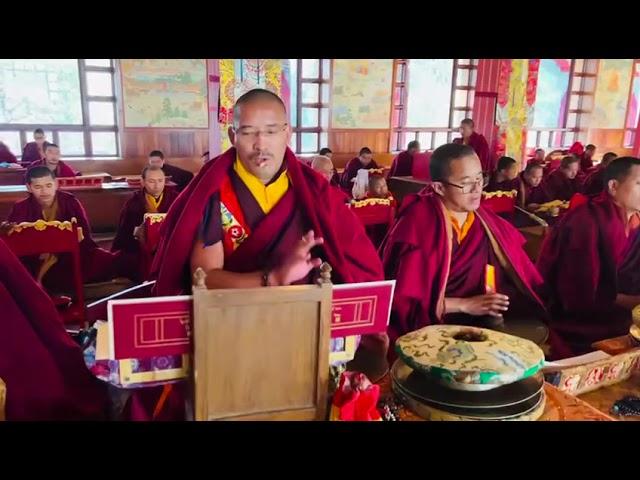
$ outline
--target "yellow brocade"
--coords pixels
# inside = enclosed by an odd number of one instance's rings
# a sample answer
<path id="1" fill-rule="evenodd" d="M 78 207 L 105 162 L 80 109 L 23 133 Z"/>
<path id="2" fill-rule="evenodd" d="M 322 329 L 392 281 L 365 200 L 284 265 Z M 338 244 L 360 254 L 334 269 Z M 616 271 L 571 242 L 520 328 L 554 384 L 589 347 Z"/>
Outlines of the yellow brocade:
<path id="1" fill-rule="evenodd" d="M 289 187 L 289 180 L 286 170 L 282 172 L 276 180 L 267 185 L 265 185 L 255 176 L 246 170 L 239 158 L 235 158 L 234 169 L 240 178 L 250 191 L 262 210 L 265 214 L 269 213 L 273 207 L 277 204 L 287 191 Z"/>
<path id="2" fill-rule="evenodd" d="M 158 198 L 158 199 L 155 198 L 151 195 L 145 192 L 146 203 L 147 207 L 147 213 L 157 213 L 160 205 L 162 201 L 164 191 Z"/>
<path id="3" fill-rule="evenodd" d="M 41 283 L 44 276 L 49 270 L 58 260 L 57 256 L 49 253 L 41 254 L 42 263 L 38 272 L 36 279 L 38 283 Z M 44 220 L 48 222 L 56 220 L 58 206 L 57 197 L 49 208 L 43 208 L 42 215 Z"/>

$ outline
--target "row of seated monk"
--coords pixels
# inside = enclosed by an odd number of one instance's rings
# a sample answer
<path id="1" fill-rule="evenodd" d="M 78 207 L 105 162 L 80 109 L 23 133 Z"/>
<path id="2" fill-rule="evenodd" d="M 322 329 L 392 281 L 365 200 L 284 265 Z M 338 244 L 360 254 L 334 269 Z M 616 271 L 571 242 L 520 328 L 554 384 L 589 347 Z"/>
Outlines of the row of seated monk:
<path id="1" fill-rule="evenodd" d="M 234 107 L 234 125 L 228 130 L 233 147 L 206 164 L 172 204 L 162 225 L 161 239 L 152 264 L 153 296 L 189 294 L 192 274 L 200 267 L 206 272 L 206 288 L 253 288 L 315 283 L 322 261 L 332 265 L 332 281 L 338 284 L 394 279 L 396 283 L 388 331 L 383 334 L 363 336 L 355 354 L 394 360 L 393 342 L 400 336 L 430 324 L 449 323 L 502 328 L 532 317 L 548 328 L 551 359 L 588 352 L 592 342 L 627 333 L 632 319 L 631 310 L 640 303 L 640 241 L 638 216 L 640 211 L 640 158 L 617 157 L 603 169 L 603 190 L 563 217 L 546 238 L 537 265 L 524 252 L 524 237 L 507 221 L 481 206 L 485 170 L 472 146 L 463 142 L 441 145 L 430 155 L 429 166 L 431 181 L 421 192 L 406 197 L 389 232 L 377 250 L 340 190 L 304 163 L 287 147 L 291 134 L 283 101 L 274 93 L 256 88 L 240 97 Z M 56 393 L 66 408 L 55 410 L 58 417 L 98 417 L 102 405 L 95 397 L 106 396 L 104 386 L 90 380 L 79 350 L 65 343 L 54 318 L 56 314 L 47 294 L 0 240 L 0 291 L 0 308 L 8 314 L 7 323 L 33 325 L 45 322 L 50 335 L 0 335 L 0 355 L 11 351 L 15 361 L 0 363 L 0 373 L 11 396 L 11 382 L 40 377 L 33 362 L 45 361 L 53 371 L 48 382 L 33 382 L 20 392 L 29 399 L 21 405 L 41 404 Z M 57 191 L 49 169 L 34 168 L 29 175 L 31 197 L 17 205 L 13 221 L 58 217 L 74 201 Z M 183 419 L 186 385 L 178 384 L 168 393 L 161 387 L 141 388 L 133 394 L 139 419 Z M 145 182 L 159 172 L 150 167 L 145 173 L 144 190 L 138 194 L 140 210 L 159 202 Z M 65 378 L 74 377 L 73 392 L 51 361 L 57 355 L 57 365 L 66 365 Z M 22 417 L 55 416 L 51 407 L 25 412 Z M 40 306 L 38 314 L 19 305 L 20 298 L 28 298 L 31 306 Z M 13 340 L 30 358 L 9 345 Z M 36 182 L 48 193 L 36 194 Z M 37 400 L 28 391 L 39 390 Z M 162 396 L 164 409 L 156 408 Z M 139 216 L 130 225 L 139 225 Z"/>

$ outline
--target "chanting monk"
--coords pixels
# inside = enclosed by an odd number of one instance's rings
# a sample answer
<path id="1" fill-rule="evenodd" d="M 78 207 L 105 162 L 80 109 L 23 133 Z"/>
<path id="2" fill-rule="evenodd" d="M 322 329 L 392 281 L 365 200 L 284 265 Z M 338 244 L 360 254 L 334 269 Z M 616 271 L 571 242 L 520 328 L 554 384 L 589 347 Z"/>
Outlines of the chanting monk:
<path id="1" fill-rule="evenodd" d="M 520 175 L 520 189 L 518 193 L 518 198 L 517 202 L 520 207 L 532 211 L 537 210 L 540 205 L 550 201 L 542 187 L 543 171 L 542 165 L 535 163 L 529 163 L 525 169 Z"/>
<path id="2" fill-rule="evenodd" d="M 80 255 L 84 282 L 93 282 L 108 281 L 115 277 L 119 263 L 115 255 L 99 247 L 92 238 L 89 223 L 84 208 L 73 194 L 58 190 L 55 173 L 45 166 L 38 166 L 27 170 L 26 179 L 29 197 L 15 204 L 10 213 L 5 228 L 21 222 L 34 222 L 40 219 L 47 221 L 69 221 L 75 217 L 78 227 L 82 229 L 82 240 L 80 244 Z M 40 257 L 24 257 L 23 262 L 39 282 L 49 290 L 67 292 L 73 288 L 73 281 L 70 255 L 58 255 L 46 254 Z"/>
<path id="3" fill-rule="evenodd" d="M 486 138 L 481 134 L 474 131 L 475 126 L 473 120 L 469 118 L 467 118 L 461 121 L 460 130 L 462 137 L 454 139 L 452 143 L 468 145 L 473 149 L 478 156 L 482 165 L 482 169 L 485 174 L 491 174 L 495 169 L 495 160 L 490 151 Z"/>
<path id="4" fill-rule="evenodd" d="M 599 165 L 593 169 L 585 178 L 583 188 L 583 193 L 586 195 L 596 195 L 600 193 L 604 190 L 604 171 L 608 164 L 617 157 L 617 154 L 613 152 L 608 152 L 604 154 Z"/>
<path id="5" fill-rule="evenodd" d="M 588 144 L 580 158 L 580 167 L 582 172 L 587 173 L 593 166 L 593 156 L 596 150 L 596 146 L 592 144 Z"/>
<path id="6" fill-rule="evenodd" d="M 46 137 L 44 132 L 42 128 L 38 128 L 34 130 L 33 135 L 34 141 L 25 144 L 22 155 L 22 162 L 27 162 L 32 163 L 44 159 L 45 155 L 44 152 L 44 148 L 46 143 Z"/>
<path id="7" fill-rule="evenodd" d="M 121 251 L 130 258 L 122 263 L 131 267 L 126 276 L 136 281 L 141 279 L 140 275 L 141 271 L 140 262 L 142 253 L 138 233 L 143 223 L 145 213 L 167 213 L 170 207 L 178 195 L 177 190 L 165 186 L 166 177 L 163 170 L 158 166 L 146 166 L 142 172 L 142 188 L 133 194 L 123 207 L 120 216 L 117 232 L 111 248 L 112 252 Z"/>
<path id="8" fill-rule="evenodd" d="M 604 339 L 627 334 L 631 323 L 631 309 L 640 303 L 640 237 L 637 226 L 640 207 L 640 158 L 622 157 L 614 160 L 605 168 L 603 178 L 606 189 L 585 203 L 568 212 L 552 230 L 550 235 L 545 239 L 538 262 L 538 268 L 545 281 L 545 291 L 552 319 L 551 328 L 566 341 L 575 356 L 591 350 L 591 343 Z"/>
<path id="9" fill-rule="evenodd" d="M 352 190 L 353 184 L 352 180 L 357 176 L 358 169 L 376 169 L 380 168 L 373 159 L 372 151 L 367 147 L 363 147 L 360 151 L 358 157 L 353 158 L 347 165 L 341 177 L 340 183 L 343 190 L 350 195 Z"/>
<path id="10" fill-rule="evenodd" d="M 46 166 L 53 172 L 56 178 L 63 177 L 73 177 L 80 174 L 60 159 L 61 156 L 60 149 L 57 144 L 51 143 L 46 143 L 44 147 L 44 159 L 34 161 L 29 167 L 30 168 L 41 166 Z"/>
<path id="11" fill-rule="evenodd" d="M 561 200 L 565 201 L 570 200 L 573 195 L 581 191 L 581 184 L 580 180 L 577 176 L 580 168 L 580 161 L 578 157 L 574 155 L 567 155 L 561 159 L 560 167 L 549 174 L 544 180 L 542 186 L 546 196 L 551 200 Z"/>
<path id="12" fill-rule="evenodd" d="M 503 191 L 520 190 L 520 179 L 518 175 L 518 166 L 516 160 L 510 157 L 504 156 L 499 159 L 496 171 L 492 174 L 488 184 L 484 191 L 488 192 Z"/>
<path id="13" fill-rule="evenodd" d="M 164 155 L 160 150 L 155 150 L 149 153 L 148 164 L 151 166 L 157 166 L 162 169 L 167 177 L 170 177 L 171 182 L 176 184 L 178 192 L 181 192 L 189 183 L 194 177 L 193 173 L 175 166 L 166 163 Z"/>
<path id="14" fill-rule="evenodd" d="M 98 420 L 107 418 L 108 402 L 105 384 L 96 379 L 86 367 L 81 349 L 67 333 L 49 296 L 34 280 L 4 242 L 0 240 L 0 377 L 6 385 L 6 419 L 12 421 L 49 421 Z"/>
<path id="15" fill-rule="evenodd" d="M 13 164 L 17 163 L 17 159 L 14 154 L 10 151 L 9 147 L 1 141 L 0 142 L 0 164 L 2 163 Z"/>
<path id="16" fill-rule="evenodd" d="M 206 273 L 207 288 L 246 288 L 311 283 L 316 275 L 315 269 L 325 260 L 333 267 L 332 278 L 333 283 L 365 282 L 383 279 L 381 263 L 361 224 L 344 202 L 344 195 L 311 169 L 298 161 L 294 153 L 287 147 L 291 133 L 284 104 L 278 96 L 266 90 L 256 89 L 248 92 L 238 99 L 234 108 L 234 122 L 228 133 L 234 146 L 216 159 L 206 164 L 172 206 L 163 225 L 163 235 L 152 269 L 156 276 L 155 292 L 159 295 L 175 295 L 190 292 L 193 272 L 200 266 Z M 376 346 L 381 357 L 386 353 L 386 338 L 374 339 L 363 337 L 356 358 L 363 347 Z M 151 399 L 139 400 L 150 410 L 160 394 L 158 390 Z"/>
<path id="17" fill-rule="evenodd" d="M 312 158 L 310 167 L 317 172 L 325 178 L 332 186 L 339 187 L 339 183 L 336 182 L 335 179 L 336 174 L 331 158 L 323 155 L 317 155 Z"/>
<path id="18" fill-rule="evenodd" d="M 388 175 L 389 177 L 400 176 L 412 176 L 413 166 L 413 156 L 420 151 L 420 144 L 418 141 L 414 140 L 407 145 L 407 150 L 399 153 L 394 159 Z"/>
<path id="19" fill-rule="evenodd" d="M 445 144 L 434 151 L 430 160 L 430 173 L 433 183 L 418 193 L 406 197 L 400 210 L 397 221 L 381 247 L 383 262 L 387 278 L 396 278 L 396 286 L 389 329 L 391 345 L 400 336 L 428 325 L 443 323 L 475 325 L 509 329 L 512 318 L 545 318 L 546 312 L 536 292 L 543 281 L 523 249 L 524 238 L 514 227 L 494 213 L 480 206 L 482 188 L 484 181 L 482 167 L 477 155 L 469 145 Z M 493 278 L 495 272 L 495 282 L 486 280 Z"/>

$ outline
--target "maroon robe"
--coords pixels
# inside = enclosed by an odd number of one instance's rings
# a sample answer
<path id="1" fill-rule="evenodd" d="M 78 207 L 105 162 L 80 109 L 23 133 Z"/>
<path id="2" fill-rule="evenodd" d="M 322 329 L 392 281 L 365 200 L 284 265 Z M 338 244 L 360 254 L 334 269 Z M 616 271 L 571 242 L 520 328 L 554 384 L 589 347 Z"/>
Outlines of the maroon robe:
<path id="1" fill-rule="evenodd" d="M 604 189 L 604 168 L 600 165 L 592 170 L 586 177 L 584 181 L 582 193 L 589 196 L 594 196 L 600 194 Z"/>
<path id="2" fill-rule="evenodd" d="M 581 182 L 579 178 L 569 179 L 565 176 L 561 169 L 557 169 L 552 172 L 543 180 L 542 187 L 547 197 L 552 200 L 561 200 L 566 201 L 570 200 L 573 195 L 581 191 Z"/>
<path id="3" fill-rule="evenodd" d="M 581 171 L 586 173 L 586 172 L 592 168 L 593 168 L 593 158 L 591 157 L 587 157 L 586 152 L 584 152 L 580 157 L 580 161 Z"/>
<path id="4" fill-rule="evenodd" d="M 171 177 L 170 180 L 177 185 L 176 187 L 179 193 L 185 188 L 194 177 L 193 173 L 175 166 L 169 164 L 165 162 L 162 169 L 167 177 Z"/>
<path id="5" fill-rule="evenodd" d="M 637 228 L 628 235 L 625 231 L 625 221 L 621 209 L 615 205 L 608 193 L 604 192 L 585 203 L 566 213 L 544 241 L 537 266 L 545 281 L 545 294 L 552 318 L 551 327 L 570 347 L 575 355 L 590 351 L 592 342 L 626 334 L 631 323 L 631 312 L 614 304 L 617 294 L 640 295 L 640 255 Z"/>
<path id="6" fill-rule="evenodd" d="M 483 318 L 460 314 L 444 315 L 444 300 L 445 296 L 458 297 L 468 297 L 484 293 L 484 271 L 487 263 L 496 266 L 496 285 L 498 291 L 510 296 L 510 307 L 507 315 L 523 313 L 546 319 L 546 311 L 536 292 L 541 287 L 542 279 L 522 248 L 525 241 L 521 234 L 507 222 L 495 214 L 481 207 L 475 212 L 476 218 L 467 235 L 460 245 L 452 234 L 447 211 L 438 197 L 427 187 L 419 193 L 406 197 L 399 213 L 397 221 L 382 245 L 381 250 L 386 278 L 396 278 L 396 286 L 388 334 L 392 345 L 399 336 L 431 324 L 446 323 L 472 323 Z"/>
<path id="7" fill-rule="evenodd" d="M 17 159 L 15 156 L 6 145 L 1 142 L 0 143 L 0 163 L 17 163 Z"/>
<path id="8" fill-rule="evenodd" d="M 106 418 L 108 404 L 106 386 L 91 375 L 85 365 L 81 349 L 67 333 L 50 298 L 33 279 L 1 239 L 0 241 L 0 369 L 0 376 L 6 385 L 6 418 L 13 421 L 70 420 L 96 420 Z"/>
<path id="9" fill-rule="evenodd" d="M 145 191 L 142 189 L 133 194 L 129 200 L 124 205 L 120 215 L 116 236 L 112 244 L 111 251 L 114 252 L 120 251 L 127 259 L 122 259 L 122 264 L 127 267 L 126 276 L 137 281 L 141 278 L 143 255 L 140 243 L 133 235 L 135 227 L 141 225 L 147 212 L 147 201 L 145 195 Z M 157 213 L 167 213 L 170 207 L 178 196 L 178 192 L 174 189 L 170 187 L 166 187 L 163 192 L 162 200 L 158 207 Z"/>
<path id="10" fill-rule="evenodd" d="M 31 163 L 44 159 L 44 155 L 40 153 L 37 142 L 33 141 L 34 142 L 28 142 L 24 147 L 21 160 L 24 163 L 28 162 Z M 43 147 L 44 150 L 44 144 Z"/>
<path id="11" fill-rule="evenodd" d="M 56 195 L 58 203 L 56 221 L 68 221 L 75 217 L 84 237 L 80 245 L 80 253 L 83 278 L 84 282 L 96 282 L 112 280 L 117 274 L 119 264 L 115 255 L 97 246 L 91 235 L 91 229 L 84 208 L 74 195 L 63 191 L 58 191 Z M 57 261 L 43 277 L 43 285 L 48 289 L 55 291 L 70 291 L 73 287 L 71 260 L 70 256 L 66 254 L 60 254 Z M 33 196 L 29 194 L 29 197 L 16 203 L 9 214 L 8 221 L 17 223 L 24 222 L 34 222 L 43 218 L 42 208 Z M 21 260 L 32 273 L 36 276 L 42 261 L 37 257 L 26 257 Z"/>
<path id="12" fill-rule="evenodd" d="M 372 169 L 378 169 L 380 168 L 372 158 L 371 162 L 367 165 L 363 166 L 359 158 L 360 157 L 355 157 L 346 165 L 345 169 L 342 174 L 340 182 L 342 189 L 351 196 L 351 192 L 353 187 L 353 183 L 351 180 L 357 176 L 358 170 L 363 169 L 369 170 Z"/>
<path id="13" fill-rule="evenodd" d="M 487 172 L 492 173 L 496 167 L 495 158 L 491 153 L 485 137 L 481 134 L 474 132 L 473 131 L 468 140 L 468 145 L 473 148 L 473 149 L 478 156 L 480 160 L 483 172 Z M 453 143 L 459 144 L 463 144 L 463 138 L 460 137 L 453 140 Z"/>
<path id="14" fill-rule="evenodd" d="M 402 151 L 393 160 L 391 168 L 387 177 L 402 176 L 412 176 L 413 170 L 413 155 L 408 151 Z"/>
<path id="15" fill-rule="evenodd" d="M 484 191 L 488 192 L 505 191 L 511 191 L 513 190 L 520 191 L 521 187 L 521 182 L 520 177 L 516 177 L 515 179 L 511 180 L 506 180 L 499 182 L 497 180 L 497 172 L 492 175 L 488 184 Z"/>
<path id="16" fill-rule="evenodd" d="M 79 175 L 79 172 L 77 172 L 67 164 L 60 159 L 56 168 L 55 172 L 54 172 L 57 178 L 64 177 L 73 177 Z M 46 166 L 46 163 L 44 159 L 36 160 L 36 161 L 29 165 L 28 169 L 38 166 Z"/>
<path id="17" fill-rule="evenodd" d="M 525 207 L 530 204 L 543 204 L 552 200 L 546 195 L 546 193 L 541 182 L 538 186 L 534 187 L 530 186 L 526 181 L 524 177 L 524 171 L 519 175 L 520 181 L 520 185 L 521 187 L 518 194 L 518 200 L 517 205 Z"/>

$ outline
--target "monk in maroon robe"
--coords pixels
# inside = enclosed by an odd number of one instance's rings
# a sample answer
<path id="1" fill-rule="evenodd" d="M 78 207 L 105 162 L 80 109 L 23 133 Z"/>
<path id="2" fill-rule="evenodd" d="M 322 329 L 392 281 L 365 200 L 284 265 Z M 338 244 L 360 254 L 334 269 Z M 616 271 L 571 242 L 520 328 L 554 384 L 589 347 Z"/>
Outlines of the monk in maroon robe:
<path id="1" fill-rule="evenodd" d="M 430 161 L 430 172 L 433 183 L 418 193 L 405 198 L 396 222 L 381 248 L 386 277 L 397 280 L 388 334 L 392 343 L 400 336 L 428 325 L 441 323 L 466 324 L 509 330 L 516 327 L 512 320 L 532 319 L 546 320 L 546 311 L 537 293 L 543 281 L 523 249 L 524 239 L 515 228 L 495 214 L 480 206 L 483 181 L 482 167 L 477 156 L 469 146 L 457 144 L 446 144 L 435 150 Z M 486 285 L 490 270 L 495 272 L 495 285 Z"/>
<path id="2" fill-rule="evenodd" d="M 530 163 L 519 176 L 520 180 L 520 189 L 518 193 L 518 197 L 517 204 L 522 208 L 532 211 L 536 210 L 540 205 L 551 201 L 547 196 L 542 186 L 543 174 L 543 169 L 542 165 L 535 163 Z"/>
<path id="3" fill-rule="evenodd" d="M 485 191 L 488 192 L 520 190 L 520 179 L 518 175 L 518 167 L 516 161 L 510 157 L 504 156 L 499 159 L 496 171 L 491 176 Z"/>
<path id="4" fill-rule="evenodd" d="M 319 155 L 312 157 L 311 162 L 309 166 L 315 171 L 325 178 L 333 186 L 338 186 L 340 185 L 335 183 L 336 172 L 330 157 L 322 155 Z"/>
<path id="5" fill-rule="evenodd" d="M 482 165 L 482 169 L 485 174 L 492 174 L 496 166 L 494 157 L 491 153 L 486 138 L 481 134 L 474 131 L 474 123 L 472 119 L 467 118 L 461 121 L 460 130 L 462 137 L 454 139 L 452 143 L 468 145 L 473 149 L 478 156 Z"/>
<path id="6" fill-rule="evenodd" d="M 194 177 L 193 173 L 175 166 L 166 163 L 164 155 L 160 150 L 154 150 L 149 155 L 148 164 L 152 166 L 159 166 L 164 172 L 167 177 L 170 177 L 170 181 L 174 183 L 178 192 L 181 192 L 189 183 Z"/>
<path id="7" fill-rule="evenodd" d="M 593 156 L 596 150 L 596 145 L 590 144 L 585 147 L 584 153 L 580 157 L 580 168 L 583 173 L 587 173 L 591 169 L 593 168 Z"/>
<path id="8" fill-rule="evenodd" d="M 576 193 L 580 192 L 582 187 L 578 174 L 580 167 L 579 158 L 573 155 L 563 157 L 559 168 L 550 173 L 543 181 L 542 187 L 547 197 L 552 200 L 559 200 L 568 201 Z"/>
<path id="9" fill-rule="evenodd" d="M 7 145 L 0 141 L 0 163 L 17 163 L 17 159 L 13 153 L 10 150 Z"/>
<path id="10" fill-rule="evenodd" d="M 166 177 L 162 169 L 157 166 L 146 166 L 142 172 L 142 189 L 136 192 L 132 196 L 125 204 L 121 212 L 116 236 L 112 244 L 111 251 L 115 252 L 120 251 L 129 258 L 123 264 L 130 267 L 127 272 L 127 277 L 137 281 L 142 279 L 142 262 L 146 261 L 144 258 L 138 234 L 144 221 L 144 214 L 149 213 L 167 213 L 170 207 L 178 196 L 177 190 L 165 186 Z"/>
<path id="11" fill-rule="evenodd" d="M 87 368 L 80 348 L 67 333 L 50 298 L 32 278 L 4 242 L 0 239 L 0 363 L 0 377 L 6 385 L 6 419 L 12 421 L 30 421 L 97 420 L 106 418 L 108 403 L 105 385 L 92 376 Z"/>
<path id="12" fill-rule="evenodd" d="M 378 169 L 380 168 L 373 159 L 372 151 L 367 147 L 363 147 L 360 151 L 358 157 L 353 158 L 346 166 L 342 174 L 340 182 L 342 188 L 350 197 L 352 192 L 353 184 L 352 180 L 357 176 L 358 169 Z"/>
<path id="13" fill-rule="evenodd" d="M 27 187 L 30 194 L 28 198 L 16 203 L 9 214 L 8 223 L 34 222 L 40 219 L 48 221 L 69 221 L 76 217 L 78 227 L 82 229 L 83 239 L 80 243 L 80 255 L 84 282 L 96 282 L 107 281 L 116 277 L 119 265 L 117 256 L 97 246 L 91 235 L 91 230 L 84 208 L 74 195 L 58 190 L 55 174 L 46 167 L 38 166 L 27 171 Z M 37 257 L 26 257 L 21 260 L 46 289 L 58 292 L 67 292 L 73 289 L 73 281 L 70 255 L 65 254 L 47 255 L 43 258 Z"/>
<path id="14" fill-rule="evenodd" d="M 33 132 L 34 141 L 26 143 L 23 149 L 21 161 L 26 164 L 27 162 L 32 163 L 44 159 L 44 148 L 46 144 L 46 137 L 43 129 L 39 128 Z"/>
<path id="15" fill-rule="evenodd" d="M 576 355 L 592 350 L 591 344 L 596 341 L 627 334 L 631 323 L 631 310 L 640 303 L 640 237 L 638 227 L 638 213 L 640 209 L 640 160 L 632 157 L 621 157 L 611 162 L 606 168 L 604 174 L 605 190 L 585 203 L 568 212 L 553 229 L 544 242 L 537 266 L 545 281 L 545 293 L 552 318 L 551 325 L 556 334 L 562 337 Z"/>
<path id="16" fill-rule="evenodd" d="M 604 189 L 604 171 L 608 164 L 617 157 L 617 154 L 613 152 L 608 152 L 603 156 L 599 165 L 593 168 L 589 174 L 586 177 L 584 181 L 582 193 L 589 196 L 599 195 Z"/>
<path id="17" fill-rule="evenodd" d="M 157 279 L 154 292 L 159 295 L 172 295 L 190 293 L 193 273 L 200 266 L 207 274 L 205 282 L 208 288 L 235 288 L 286 285 L 313 282 L 316 268 L 325 260 L 333 267 L 332 281 L 336 283 L 361 282 L 380 280 L 384 277 L 381 263 L 361 224 L 344 203 L 344 195 L 332 186 L 320 175 L 301 163 L 287 146 L 291 134 L 284 105 L 277 95 L 257 88 L 239 98 L 234 108 L 234 125 L 228 131 L 234 147 L 216 159 L 206 164 L 172 206 L 162 227 L 162 239 L 154 260 L 152 271 Z M 132 400 L 139 419 L 150 419 L 154 406 L 161 394 L 160 389 L 146 389 Z M 386 338 L 366 336 L 362 338 L 355 360 L 364 348 L 377 351 L 382 360 L 386 353 Z M 176 385 L 170 400 L 180 396 L 183 385 Z M 160 418 L 176 418 L 170 411 Z M 177 409 L 174 413 L 179 417 L 184 414 Z"/>
<path id="18" fill-rule="evenodd" d="M 401 152 L 394 158 L 388 177 L 401 176 L 412 176 L 413 168 L 413 156 L 420 151 L 420 143 L 415 140 L 408 143 L 406 151 Z"/>
<path id="19" fill-rule="evenodd" d="M 540 148 L 535 150 L 534 155 L 534 156 L 528 159 L 527 164 L 532 163 L 543 165 L 545 162 L 545 150 Z"/>
<path id="20" fill-rule="evenodd" d="M 77 172 L 67 164 L 60 159 L 61 155 L 58 145 L 53 143 L 47 143 L 44 148 L 45 159 L 37 160 L 30 165 L 29 168 L 40 166 L 46 166 L 54 173 L 56 178 L 65 177 L 73 177 L 79 175 L 79 172 Z"/>

